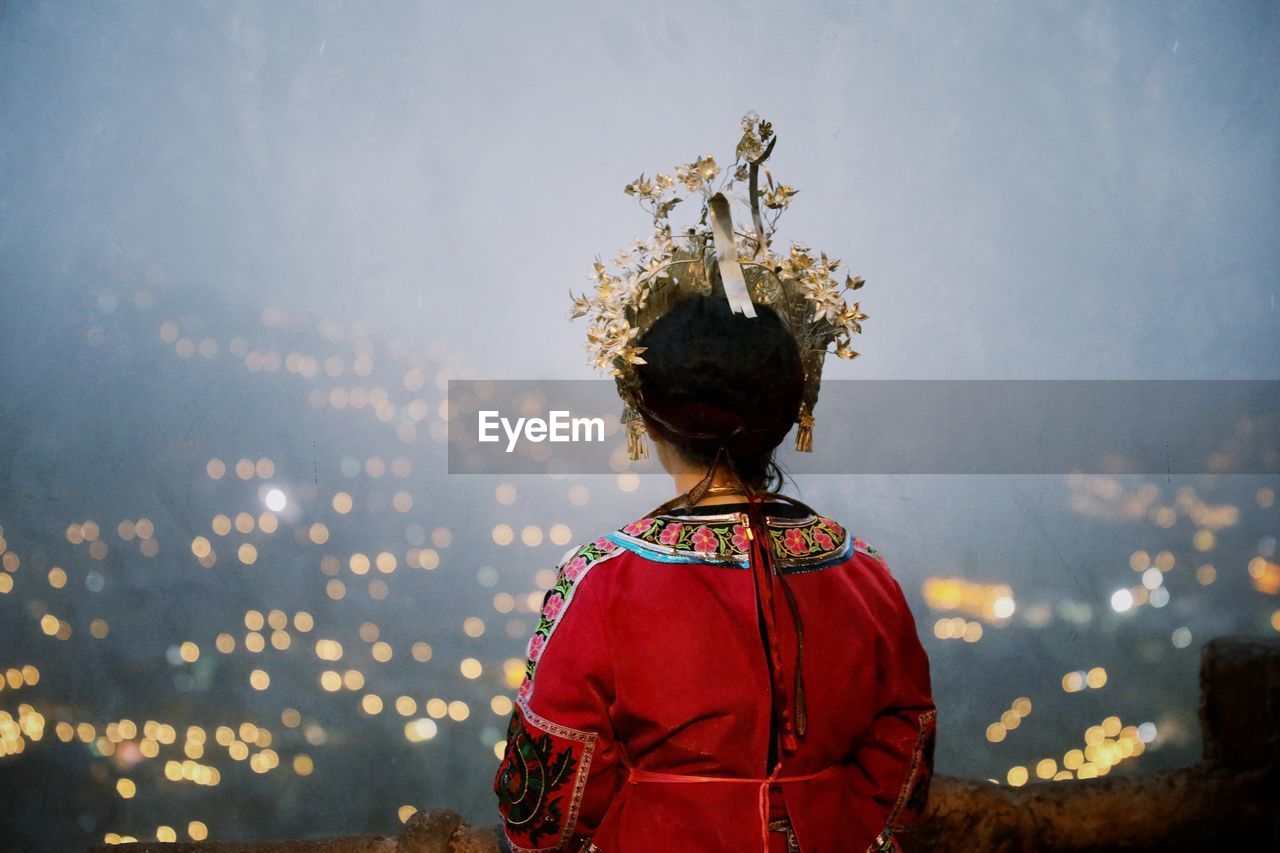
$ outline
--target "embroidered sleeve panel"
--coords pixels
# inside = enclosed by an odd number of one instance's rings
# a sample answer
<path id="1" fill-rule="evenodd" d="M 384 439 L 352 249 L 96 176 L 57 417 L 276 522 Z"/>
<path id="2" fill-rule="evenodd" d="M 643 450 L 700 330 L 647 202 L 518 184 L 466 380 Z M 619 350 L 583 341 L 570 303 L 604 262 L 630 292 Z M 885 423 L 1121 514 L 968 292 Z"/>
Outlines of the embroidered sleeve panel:
<path id="1" fill-rule="evenodd" d="M 518 700 L 527 704 L 532 696 L 535 675 L 538 663 L 557 626 L 573 601 L 575 592 L 583 580 L 594 567 L 626 552 L 615 543 L 607 538 L 602 537 L 569 550 L 558 566 L 555 582 L 544 596 L 538 623 L 527 646 L 527 657 L 524 677 L 518 691 Z"/>
<path id="2" fill-rule="evenodd" d="M 722 515 L 663 515 L 638 519 L 608 537 L 621 546 L 661 562 L 706 563 L 747 568 L 750 549 L 747 520 L 743 513 L 735 512 Z M 832 519 L 822 516 L 810 516 L 800 519 L 770 516 L 768 520 L 770 544 L 777 558 L 780 569 L 786 572 L 810 571 L 840 562 L 850 554 L 852 539 L 844 528 Z"/>
<path id="3" fill-rule="evenodd" d="M 897 799 L 887 819 L 888 830 L 901 831 L 905 826 L 921 817 L 927 804 L 928 793 L 933 774 L 934 754 L 936 739 L 936 710 L 919 713 L 917 733 Z"/>
<path id="4" fill-rule="evenodd" d="M 540 717 L 518 702 L 508 727 L 505 753 L 494 784 L 505 832 L 511 848 L 518 853 L 538 853 L 564 849 L 576 824 L 598 735 L 558 725 Z"/>

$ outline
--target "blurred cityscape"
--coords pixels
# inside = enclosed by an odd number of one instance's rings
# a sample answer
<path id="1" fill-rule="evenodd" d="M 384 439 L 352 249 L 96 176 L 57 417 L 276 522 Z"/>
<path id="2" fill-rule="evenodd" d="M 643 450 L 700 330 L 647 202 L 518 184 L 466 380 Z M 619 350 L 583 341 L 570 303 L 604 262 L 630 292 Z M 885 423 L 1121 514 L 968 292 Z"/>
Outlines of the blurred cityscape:
<path id="1" fill-rule="evenodd" d="M 265 309 L 256 318 L 169 303 L 147 287 L 103 289 L 78 310 L 50 353 L 5 366 L 4 424 L 0 442 L 0 850 L 67 850 L 103 841 L 238 839 L 391 832 L 416 808 L 447 804 L 479 824 L 496 821 L 491 784 L 535 612 L 567 547 L 624 523 L 669 495 L 669 479 L 622 470 L 615 476 L 511 479 L 445 474 L 446 382 L 468 372 L 441 349 L 380 340 L 340 321 Z M 944 498 L 934 507 L 867 477 L 811 477 L 796 485 L 806 498 L 881 548 L 907 591 L 931 660 L 941 723 L 938 771 L 1012 785 L 1175 766 L 1198 758 L 1196 647 L 1215 634 L 1280 632 L 1274 478 L 1227 477 L 1168 482 L 1077 475 L 1060 478 L 966 478 L 966 491 L 947 491 L 942 478 L 913 478 Z M 1003 489 L 1014 495 L 1003 509 L 989 499 Z"/>

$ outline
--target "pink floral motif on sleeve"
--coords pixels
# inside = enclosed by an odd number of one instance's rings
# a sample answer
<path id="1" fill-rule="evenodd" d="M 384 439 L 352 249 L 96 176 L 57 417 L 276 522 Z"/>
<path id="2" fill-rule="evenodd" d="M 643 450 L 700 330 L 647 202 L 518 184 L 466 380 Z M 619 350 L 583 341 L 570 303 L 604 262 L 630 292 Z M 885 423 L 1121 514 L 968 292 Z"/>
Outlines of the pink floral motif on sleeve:
<path id="1" fill-rule="evenodd" d="M 585 557 L 580 555 L 572 559 L 562 570 L 562 574 L 571 581 L 576 581 L 589 564 Z"/>
<path id="2" fill-rule="evenodd" d="M 543 606 L 542 614 L 547 618 L 552 620 L 556 620 L 565 599 L 559 594 L 554 592 L 549 594 Z"/>
<path id="3" fill-rule="evenodd" d="M 735 524 L 732 529 L 731 543 L 735 550 L 740 553 L 747 553 L 750 548 L 750 540 L 746 526 L 739 524 Z"/>

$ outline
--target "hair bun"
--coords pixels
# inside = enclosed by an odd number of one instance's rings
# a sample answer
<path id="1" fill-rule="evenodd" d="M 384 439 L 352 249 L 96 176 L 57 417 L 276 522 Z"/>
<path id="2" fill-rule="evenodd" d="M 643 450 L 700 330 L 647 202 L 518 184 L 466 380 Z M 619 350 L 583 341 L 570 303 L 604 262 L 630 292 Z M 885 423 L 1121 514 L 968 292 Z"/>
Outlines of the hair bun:
<path id="1" fill-rule="evenodd" d="M 723 297 L 690 297 L 674 304 L 640 339 L 646 363 L 639 366 L 639 409 L 659 437 L 666 438 L 694 462 L 709 464 L 721 446 L 730 453 L 734 466 L 744 478 L 762 481 L 772 466 L 772 452 L 788 434 L 797 416 L 804 387 L 804 374 L 795 340 L 775 312 L 766 305 L 757 305 L 756 319 L 732 313 Z"/>

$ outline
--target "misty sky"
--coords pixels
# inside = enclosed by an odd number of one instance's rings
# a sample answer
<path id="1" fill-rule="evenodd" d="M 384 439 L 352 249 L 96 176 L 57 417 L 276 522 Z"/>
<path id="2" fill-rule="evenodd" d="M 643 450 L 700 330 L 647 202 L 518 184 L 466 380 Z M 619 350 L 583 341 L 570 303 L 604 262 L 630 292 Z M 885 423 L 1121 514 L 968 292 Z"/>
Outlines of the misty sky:
<path id="1" fill-rule="evenodd" d="M 567 290 L 584 288 L 591 262 L 646 232 L 646 217 L 620 190 L 632 178 L 733 148 L 738 117 L 751 108 L 776 125 L 775 175 L 800 189 L 778 233 L 827 250 L 867 279 L 862 360 L 831 366 L 832 375 L 872 378 L 1274 378 L 1277 374 L 1280 173 L 1278 12 L 1273 4 L 1121 3 L 975 3 L 930 7 L 906 3 L 386 3 L 142 3 L 7 3 L 0 15 L 0 206 L 5 320 L 55 324 L 60 300 L 95 288 L 97 278 L 147 273 L 157 285 L 199 300 L 319 307 L 412 342 L 439 341 L 476 373 L 498 377 L 586 378 L 581 325 L 566 324 Z"/>

